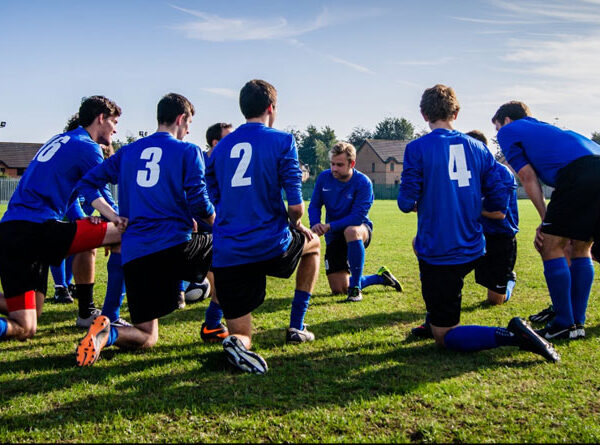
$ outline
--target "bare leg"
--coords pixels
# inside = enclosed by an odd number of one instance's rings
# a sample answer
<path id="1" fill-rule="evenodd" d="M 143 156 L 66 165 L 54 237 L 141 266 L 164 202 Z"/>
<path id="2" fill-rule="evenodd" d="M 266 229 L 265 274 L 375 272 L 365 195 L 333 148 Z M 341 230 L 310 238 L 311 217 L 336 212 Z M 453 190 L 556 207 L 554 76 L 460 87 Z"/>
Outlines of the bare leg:
<path id="1" fill-rule="evenodd" d="M 226 319 L 228 329 L 230 335 L 233 335 L 239 339 L 244 345 L 248 349 L 250 349 L 252 344 L 251 340 L 252 338 L 252 317 L 250 313 L 235 319 Z"/>
<path id="2" fill-rule="evenodd" d="M 115 344 L 120 347 L 132 349 L 145 349 L 154 346 L 158 340 L 158 318 L 147 322 L 136 324 L 131 327 L 117 327 L 118 331 L 118 337 Z"/>

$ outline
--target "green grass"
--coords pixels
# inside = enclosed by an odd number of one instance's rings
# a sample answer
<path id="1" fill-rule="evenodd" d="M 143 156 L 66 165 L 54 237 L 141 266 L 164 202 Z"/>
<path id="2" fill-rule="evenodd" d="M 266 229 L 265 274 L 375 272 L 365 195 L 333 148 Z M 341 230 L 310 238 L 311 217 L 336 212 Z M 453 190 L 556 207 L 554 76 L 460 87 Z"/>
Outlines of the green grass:
<path id="1" fill-rule="evenodd" d="M 597 278 L 592 289 L 585 340 L 556 343 L 563 360 L 555 366 L 530 353 L 507 347 L 473 354 L 461 354 L 438 349 L 431 341 L 407 339 L 410 328 L 420 323 L 424 314 L 417 263 L 410 246 L 416 230 L 416 214 L 401 215 L 393 201 L 376 201 L 371 212 L 375 227 L 373 242 L 367 251 L 366 273 L 373 273 L 382 263 L 388 266 L 405 286 L 402 294 L 377 286 L 365 290 L 363 303 L 341 304 L 342 296 L 330 297 L 323 269 L 306 320 L 318 338 L 314 343 L 287 347 L 283 342 L 294 288 L 293 280 L 269 279 L 266 302 L 255 312 L 255 349 L 269 362 L 270 371 L 264 376 L 237 374 L 228 368 L 219 345 L 202 345 L 198 334 L 207 302 L 197 303 L 161 319 L 159 344 L 145 352 L 125 352 L 112 347 L 103 352 L 101 361 L 89 369 L 75 368 L 74 349 L 83 332 L 75 328 L 76 306 L 47 305 L 35 339 L 23 343 L 14 341 L 0 343 L 0 442 L 466 442 L 600 442 L 600 372 L 600 339 Z M 510 303 L 498 308 L 482 304 L 486 292 L 468 276 L 463 294 L 462 324 L 506 325 L 512 316 L 526 316 L 545 307 L 549 303 L 540 260 L 531 243 L 538 217 L 529 201 L 520 201 L 521 228 L 517 266 L 518 283 Z M 97 268 L 96 303 L 100 306 L 106 285 L 105 259 L 99 251 Z"/>

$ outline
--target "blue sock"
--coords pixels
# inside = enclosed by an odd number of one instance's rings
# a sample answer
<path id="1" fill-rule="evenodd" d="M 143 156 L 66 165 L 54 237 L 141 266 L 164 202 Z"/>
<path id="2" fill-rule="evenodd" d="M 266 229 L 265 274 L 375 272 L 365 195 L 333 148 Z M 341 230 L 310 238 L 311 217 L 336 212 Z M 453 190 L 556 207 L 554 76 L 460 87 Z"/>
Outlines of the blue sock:
<path id="1" fill-rule="evenodd" d="M 552 323 L 560 327 L 569 327 L 574 324 L 573 313 L 571 299 L 571 276 L 567 261 L 563 256 L 555 259 L 544 261 L 544 273 L 554 310 L 556 315 Z"/>
<path id="2" fill-rule="evenodd" d="M 209 329 L 215 329 L 219 328 L 223 316 L 223 312 L 220 305 L 212 301 L 210 301 L 209 305 L 206 310 L 205 315 L 205 320 L 206 324 Z"/>
<path id="3" fill-rule="evenodd" d="M 180 284 L 180 290 L 181 292 L 185 292 L 185 291 L 191 282 L 185 281 L 181 281 Z"/>
<path id="4" fill-rule="evenodd" d="M 349 283 L 349 287 L 359 287 L 364 266 L 365 256 L 365 248 L 362 239 L 353 241 L 347 243 L 347 256 L 351 274 Z"/>
<path id="5" fill-rule="evenodd" d="M 116 341 L 118 337 L 118 329 L 114 326 L 111 325 L 110 328 L 110 334 L 109 334 L 107 342 L 105 346 L 106 347 L 113 345 Z"/>
<path id="6" fill-rule="evenodd" d="M 572 308 L 575 324 L 585 324 L 588 301 L 594 277 L 594 268 L 591 258 L 588 257 L 572 258 L 570 267 L 571 281 L 571 292 Z"/>
<path id="7" fill-rule="evenodd" d="M 72 266 L 74 255 L 71 255 L 65 259 L 65 281 L 66 285 L 70 284 L 71 283 L 73 279 Z"/>
<path id="8" fill-rule="evenodd" d="M 290 327 L 302 330 L 304 329 L 304 318 L 307 311 L 311 294 L 305 291 L 295 290 L 294 300 L 293 298 L 291 313 L 290 318 Z"/>
<path id="9" fill-rule="evenodd" d="M 514 288 L 516 282 L 512 280 L 511 280 L 507 282 L 505 300 L 503 301 L 508 302 L 510 298 Z"/>
<path id="10" fill-rule="evenodd" d="M 502 346 L 512 346 L 516 344 L 513 334 L 503 328 L 473 325 L 459 326 L 447 332 L 444 338 L 445 345 L 447 349 L 464 352 L 472 352 L 496 348 Z"/>
<path id="11" fill-rule="evenodd" d="M 360 288 L 363 289 L 369 286 L 374 285 L 380 285 L 384 284 L 384 279 L 381 275 L 373 274 L 375 275 L 362 276 L 360 280 Z"/>
<path id="12" fill-rule="evenodd" d="M 50 266 L 50 270 L 55 284 L 55 286 L 61 286 L 67 288 L 67 283 L 65 277 L 65 260 L 63 260 L 59 266 Z"/>
<path id="13" fill-rule="evenodd" d="M 6 333 L 8 325 L 6 318 L 0 317 L 0 338 L 4 337 Z"/>
<path id="14" fill-rule="evenodd" d="M 107 316 L 112 323 L 120 317 L 120 309 L 124 296 L 124 279 L 120 253 L 111 253 L 110 257 L 107 263 L 107 275 L 108 273 L 106 294 L 101 314 Z"/>

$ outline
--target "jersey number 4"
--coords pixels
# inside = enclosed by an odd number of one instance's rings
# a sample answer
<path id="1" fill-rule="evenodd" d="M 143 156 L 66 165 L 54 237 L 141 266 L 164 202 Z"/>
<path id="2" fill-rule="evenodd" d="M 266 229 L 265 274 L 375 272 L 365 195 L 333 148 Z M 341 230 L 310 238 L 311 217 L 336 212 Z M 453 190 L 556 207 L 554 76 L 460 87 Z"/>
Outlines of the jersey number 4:
<path id="1" fill-rule="evenodd" d="M 448 166 L 449 176 L 450 180 L 458 180 L 458 187 L 465 187 L 469 186 L 469 180 L 472 176 L 467 167 L 464 146 L 461 144 L 454 144 L 449 146 L 449 162 Z"/>
<path id="2" fill-rule="evenodd" d="M 244 143 L 239 143 L 233 146 L 230 154 L 230 158 L 235 159 L 242 157 L 231 180 L 231 186 L 234 187 L 250 186 L 252 182 L 251 177 L 244 176 L 249 166 L 252 155 L 252 145 L 244 141 Z"/>
<path id="3" fill-rule="evenodd" d="M 160 161 L 162 157 L 162 149 L 159 147 L 148 147 L 143 150 L 139 158 L 143 160 L 148 160 L 145 165 L 145 168 L 138 170 L 136 180 L 138 185 L 142 187 L 152 187 L 158 183 L 160 172 L 159 160 Z"/>

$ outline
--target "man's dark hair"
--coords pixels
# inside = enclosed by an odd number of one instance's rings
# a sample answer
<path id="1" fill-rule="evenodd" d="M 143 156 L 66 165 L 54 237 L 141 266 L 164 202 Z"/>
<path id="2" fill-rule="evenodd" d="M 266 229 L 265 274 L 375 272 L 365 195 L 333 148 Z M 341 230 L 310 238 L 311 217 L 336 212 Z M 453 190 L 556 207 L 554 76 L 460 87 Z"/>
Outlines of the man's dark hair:
<path id="1" fill-rule="evenodd" d="M 277 98 L 277 92 L 274 86 L 263 80 L 255 79 L 246 83 L 240 92 L 239 101 L 241 110 L 246 119 L 249 119 L 261 116 L 271 104 L 275 106 Z"/>
<path id="2" fill-rule="evenodd" d="M 219 122 L 221 123 L 216 123 L 212 125 L 207 129 L 206 134 L 206 139 L 209 146 L 211 146 L 213 140 L 219 141 L 221 138 L 222 130 L 227 128 L 231 128 L 234 126 L 230 123 Z"/>
<path id="3" fill-rule="evenodd" d="M 158 123 L 168 125 L 173 124 L 179 115 L 184 114 L 188 117 L 195 115 L 195 109 L 189 100 L 180 94 L 173 93 L 169 93 L 160 100 L 157 106 L 157 117 Z"/>
<path id="4" fill-rule="evenodd" d="M 500 107 L 492 118 L 492 123 L 498 122 L 499 124 L 504 125 L 505 119 L 507 117 L 514 121 L 529 116 L 531 116 L 531 112 L 529 108 L 525 103 L 518 101 L 511 101 L 500 106 Z"/>
<path id="5" fill-rule="evenodd" d="M 476 139 L 482 142 L 487 146 L 488 145 L 488 141 L 486 136 L 481 131 L 477 130 L 473 130 L 468 132 L 465 134 Z"/>
<path id="6" fill-rule="evenodd" d="M 421 98 L 420 107 L 421 113 L 426 116 L 429 122 L 433 123 L 439 120 L 443 120 L 446 121 L 450 119 L 460 110 L 460 106 L 454 90 L 450 87 L 440 84 L 434 86 L 425 90 Z"/>
<path id="7" fill-rule="evenodd" d="M 101 114 L 107 117 L 117 117 L 121 115 L 121 108 L 116 103 L 105 97 L 96 95 L 84 99 L 81 104 L 78 112 L 79 118 L 79 125 L 85 128 L 92 124 L 95 118 Z"/>
<path id="8" fill-rule="evenodd" d="M 80 123 L 79 119 L 79 115 L 80 114 L 76 113 L 70 117 L 64 129 L 64 132 L 68 132 L 73 130 L 79 127 Z"/>

